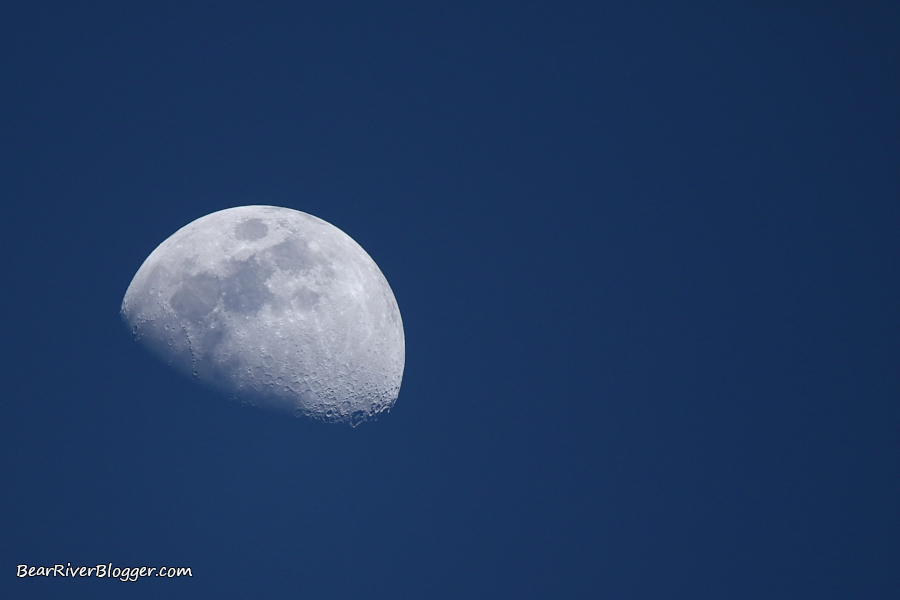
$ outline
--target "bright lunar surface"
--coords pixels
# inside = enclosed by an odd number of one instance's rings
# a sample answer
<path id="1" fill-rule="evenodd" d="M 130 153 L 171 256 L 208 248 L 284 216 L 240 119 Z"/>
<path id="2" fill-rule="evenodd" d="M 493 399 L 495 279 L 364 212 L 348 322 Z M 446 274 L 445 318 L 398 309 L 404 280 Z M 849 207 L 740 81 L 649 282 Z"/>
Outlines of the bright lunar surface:
<path id="1" fill-rule="evenodd" d="M 153 251 L 134 276 L 122 303 L 122 317 L 142 344 L 171 366 L 229 396 L 252 403 L 327 421 L 358 423 L 390 408 L 398 397 L 405 361 L 405 338 L 398 306 L 389 284 L 373 260 L 353 239 L 331 224 L 300 211 L 272 206 L 245 206 L 223 210 L 198 219 L 179 230 Z"/>

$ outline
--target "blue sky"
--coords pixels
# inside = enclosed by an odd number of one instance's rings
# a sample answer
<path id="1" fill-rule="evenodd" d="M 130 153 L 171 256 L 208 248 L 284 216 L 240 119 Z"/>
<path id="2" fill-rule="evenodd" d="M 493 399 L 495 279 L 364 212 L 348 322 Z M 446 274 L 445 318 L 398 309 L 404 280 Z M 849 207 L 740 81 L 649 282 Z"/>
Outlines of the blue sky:
<path id="1" fill-rule="evenodd" d="M 597 598 L 887 598 L 900 593 L 900 388 L 898 108 L 898 10 L 892 3 L 521 3 L 167 3 L 110 5 L 33 2 L 0 10 L 0 191 L 5 261 L 2 430 L 2 564 L 4 597 Z M 232 404 L 179 378 L 133 343 L 117 313 L 128 283 L 148 254 L 178 228 L 212 211 L 247 204 L 273 204 L 312 213 L 346 231 L 373 257 L 393 287 L 405 325 L 407 361 L 399 399 L 389 414 L 354 429 L 285 418 Z M 15 578 L 16 565 L 190 566 L 192 578 L 113 580 Z"/>

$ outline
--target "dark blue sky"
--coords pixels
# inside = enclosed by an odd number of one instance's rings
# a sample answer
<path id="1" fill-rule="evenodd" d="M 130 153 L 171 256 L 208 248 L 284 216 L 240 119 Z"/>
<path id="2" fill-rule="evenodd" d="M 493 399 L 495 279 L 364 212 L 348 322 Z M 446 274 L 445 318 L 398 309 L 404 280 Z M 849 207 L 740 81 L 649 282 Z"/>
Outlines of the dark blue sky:
<path id="1" fill-rule="evenodd" d="M 892 598 L 900 595 L 900 53 L 896 2 L 540 3 L 20 3 L 0 9 L 0 195 L 4 266 L 0 450 L 3 598 L 139 598 Z M 244 204 L 274 204 L 309 212 L 345 230 L 373 256 L 395 291 L 405 325 L 408 358 L 399 400 L 390 414 L 354 429 L 285 418 L 230 403 L 177 377 L 133 342 L 117 314 L 124 292 L 146 255 L 177 229 L 208 212 Z M 15 565 L 191 566 L 194 577 L 169 580 L 17 579 Z"/>

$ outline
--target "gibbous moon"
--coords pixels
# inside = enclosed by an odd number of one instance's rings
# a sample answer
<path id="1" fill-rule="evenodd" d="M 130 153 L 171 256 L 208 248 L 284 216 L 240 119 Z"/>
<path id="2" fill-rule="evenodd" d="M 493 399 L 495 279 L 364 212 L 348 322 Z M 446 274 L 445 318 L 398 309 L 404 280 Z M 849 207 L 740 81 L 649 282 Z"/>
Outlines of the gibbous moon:
<path id="1" fill-rule="evenodd" d="M 331 224 L 303 212 L 274 206 L 243 206 L 219 211 L 195 220 L 172 235 L 150 254 L 134 277 L 125 294 L 120 313 L 139 342 L 164 361 L 184 374 L 242 401 L 327 421 L 358 423 L 392 407 L 398 396 L 405 362 L 405 338 L 398 305 L 389 284 L 373 260 L 353 239 Z"/>

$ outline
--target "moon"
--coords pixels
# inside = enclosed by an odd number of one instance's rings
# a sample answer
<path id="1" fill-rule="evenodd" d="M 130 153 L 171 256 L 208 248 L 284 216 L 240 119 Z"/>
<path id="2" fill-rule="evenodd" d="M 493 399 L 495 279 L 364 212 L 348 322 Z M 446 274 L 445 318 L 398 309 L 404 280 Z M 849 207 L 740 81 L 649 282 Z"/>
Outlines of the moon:
<path id="1" fill-rule="evenodd" d="M 405 363 L 405 337 L 398 305 L 386 278 L 363 248 L 337 227 L 304 212 L 275 206 L 241 206 L 203 216 L 178 230 L 148 256 L 130 283 L 122 302 L 121 315 L 137 340 L 159 358 L 182 373 L 234 399 L 319 420 L 357 424 L 391 408 L 398 396 Z"/>

